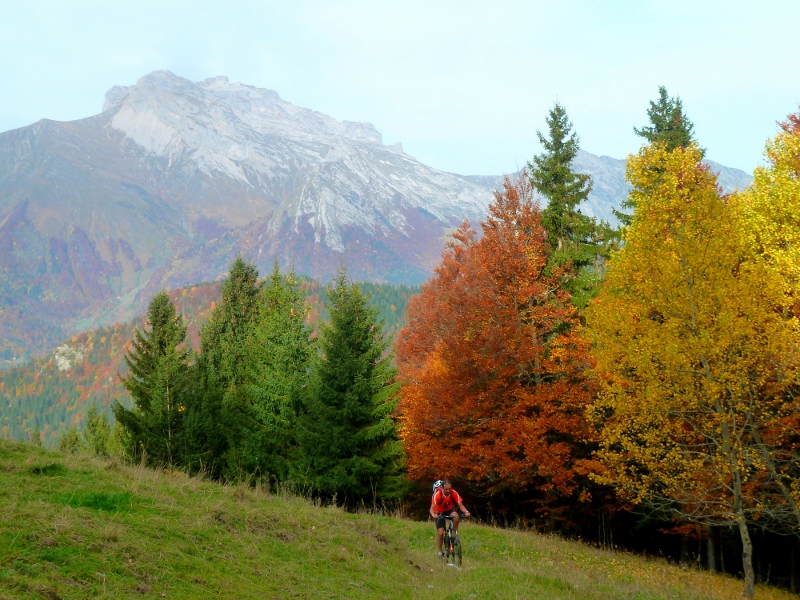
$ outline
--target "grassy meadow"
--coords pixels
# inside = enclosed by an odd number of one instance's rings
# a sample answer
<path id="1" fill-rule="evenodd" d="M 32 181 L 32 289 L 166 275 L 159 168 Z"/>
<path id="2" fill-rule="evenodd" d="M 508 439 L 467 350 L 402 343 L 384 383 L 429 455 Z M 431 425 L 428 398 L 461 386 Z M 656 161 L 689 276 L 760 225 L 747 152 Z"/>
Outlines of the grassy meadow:
<path id="1" fill-rule="evenodd" d="M 736 578 L 710 574 L 624 553 L 602 551 L 589 546 L 538 534 L 465 523 L 461 528 L 465 554 L 463 569 L 442 566 L 435 557 L 433 524 L 367 514 L 351 514 L 334 507 L 318 507 L 308 500 L 245 486 L 224 486 L 194 478 L 75 455 L 66 455 L 0 440 L 0 598 L 375 598 L 654 599 L 658 598 L 725 599 L 740 597 L 743 585 Z M 759 585 L 755 598 L 769 599 L 793 598 L 790 593 Z"/>

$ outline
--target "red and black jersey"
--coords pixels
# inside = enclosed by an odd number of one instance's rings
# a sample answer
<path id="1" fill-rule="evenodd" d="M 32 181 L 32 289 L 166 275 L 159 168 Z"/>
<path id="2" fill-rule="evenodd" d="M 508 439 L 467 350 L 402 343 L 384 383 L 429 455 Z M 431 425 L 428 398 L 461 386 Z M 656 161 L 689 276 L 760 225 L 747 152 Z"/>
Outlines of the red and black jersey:
<path id="1" fill-rule="evenodd" d="M 449 496 L 445 496 L 443 489 L 439 488 L 434 494 L 432 498 L 432 508 L 437 514 L 448 513 L 453 511 L 457 504 L 461 503 L 462 499 L 458 493 L 451 488 Z"/>

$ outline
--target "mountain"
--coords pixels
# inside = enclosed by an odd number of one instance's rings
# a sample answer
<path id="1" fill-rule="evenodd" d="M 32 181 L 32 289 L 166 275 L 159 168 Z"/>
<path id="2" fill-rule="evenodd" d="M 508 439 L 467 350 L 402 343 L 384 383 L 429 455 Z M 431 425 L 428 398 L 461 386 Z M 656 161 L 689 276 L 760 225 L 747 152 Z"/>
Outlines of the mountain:
<path id="1" fill-rule="evenodd" d="M 344 263 L 354 279 L 417 284 L 430 274 L 440 255 L 445 234 L 464 220 L 480 221 L 502 178 L 462 176 L 431 169 L 403 152 L 401 145 L 384 146 L 380 133 L 370 124 L 341 121 L 282 100 L 276 92 L 229 81 L 222 76 L 195 83 L 162 70 L 145 76 L 134 85 L 109 89 L 101 114 L 71 122 L 42 121 L 0 135 L 0 358 L 8 364 L 54 347 L 62 338 L 96 325 L 121 322 L 142 311 L 154 292 L 219 279 L 239 252 L 266 271 L 276 256 L 283 266 L 325 281 Z M 595 178 L 595 189 L 584 210 L 605 219 L 627 192 L 623 161 L 581 153 L 577 165 Z M 749 177 L 740 171 L 726 170 L 735 185 L 746 186 Z"/>

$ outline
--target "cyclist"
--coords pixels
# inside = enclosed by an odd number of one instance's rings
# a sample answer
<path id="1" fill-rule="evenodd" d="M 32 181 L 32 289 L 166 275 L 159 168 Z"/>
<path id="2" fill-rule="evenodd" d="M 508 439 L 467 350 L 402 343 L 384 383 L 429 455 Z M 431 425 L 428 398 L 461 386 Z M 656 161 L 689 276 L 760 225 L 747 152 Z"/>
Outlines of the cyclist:
<path id="1" fill-rule="evenodd" d="M 434 492 L 431 505 L 430 512 L 431 516 L 435 519 L 435 523 L 438 534 L 437 542 L 438 556 L 443 557 L 442 545 L 445 527 L 445 515 L 452 516 L 454 528 L 456 532 L 460 521 L 459 515 L 455 508 L 457 505 L 462 514 L 467 517 L 471 514 L 464 506 L 460 495 L 453 489 L 450 480 L 444 479 L 441 486 Z"/>

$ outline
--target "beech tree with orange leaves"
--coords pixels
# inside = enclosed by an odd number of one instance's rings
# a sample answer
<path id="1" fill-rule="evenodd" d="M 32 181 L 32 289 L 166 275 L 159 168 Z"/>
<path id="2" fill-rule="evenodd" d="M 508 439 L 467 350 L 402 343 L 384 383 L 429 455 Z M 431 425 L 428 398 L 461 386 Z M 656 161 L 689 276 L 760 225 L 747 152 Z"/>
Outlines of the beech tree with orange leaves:
<path id="1" fill-rule="evenodd" d="M 492 495 L 510 492 L 538 502 L 542 508 L 552 507 L 556 499 L 581 493 L 580 477 L 587 468 L 583 446 L 587 431 L 583 413 L 593 394 L 583 375 L 588 366 L 588 346 L 579 334 L 579 316 L 562 284 L 562 270 L 546 268 L 550 250 L 539 207 L 533 200 L 527 177 L 514 184 L 506 178 L 503 192 L 496 192 L 480 238 L 467 222 L 453 234 L 432 279 L 422 287 L 422 292 L 410 301 L 407 312 L 408 323 L 398 332 L 397 361 L 403 386 L 399 414 L 411 480 L 425 480 L 447 475 L 461 480 L 477 492 Z"/>

